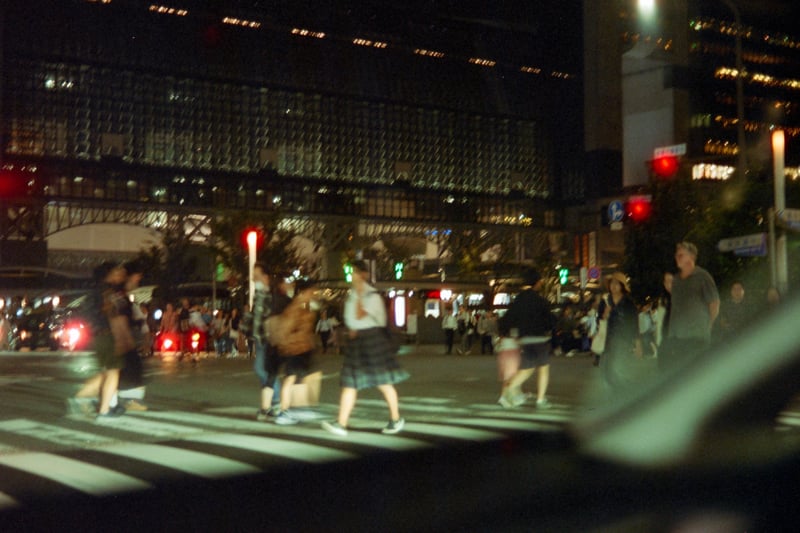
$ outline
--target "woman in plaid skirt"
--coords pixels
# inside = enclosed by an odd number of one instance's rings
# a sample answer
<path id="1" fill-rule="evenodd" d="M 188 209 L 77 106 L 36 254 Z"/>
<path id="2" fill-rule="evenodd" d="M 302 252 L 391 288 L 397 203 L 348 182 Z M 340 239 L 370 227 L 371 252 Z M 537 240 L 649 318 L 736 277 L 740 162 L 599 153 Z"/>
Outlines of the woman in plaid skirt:
<path id="1" fill-rule="evenodd" d="M 323 422 L 322 427 L 331 433 L 342 436 L 347 435 L 348 420 L 356 402 L 358 390 L 377 387 L 383 395 L 389 409 L 390 421 L 382 431 L 386 434 L 395 434 L 401 431 L 405 422 L 400 416 L 398 395 L 394 385 L 408 378 L 409 374 L 400 367 L 396 359 L 396 351 L 387 334 L 387 325 L 386 307 L 382 297 L 373 286 L 368 283 L 369 269 L 364 261 L 353 261 L 352 287 L 344 306 L 344 322 L 348 330 L 349 341 L 346 346 L 343 367 L 341 371 L 341 384 L 342 388 L 338 420 L 334 422 Z"/>

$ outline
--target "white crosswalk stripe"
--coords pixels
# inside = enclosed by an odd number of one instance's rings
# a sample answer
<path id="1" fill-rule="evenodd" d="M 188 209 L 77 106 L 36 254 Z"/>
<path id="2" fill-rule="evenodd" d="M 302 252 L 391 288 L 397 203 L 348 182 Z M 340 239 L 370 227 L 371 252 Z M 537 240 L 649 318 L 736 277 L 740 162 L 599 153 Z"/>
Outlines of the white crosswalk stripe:
<path id="1" fill-rule="evenodd" d="M 317 426 L 300 425 L 288 427 L 279 426 L 269 423 L 245 420 L 235 418 L 196 413 L 162 412 L 149 411 L 135 414 L 135 416 L 150 417 L 162 420 L 179 420 L 185 423 L 196 423 L 212 427 L 219 430 L 240 431 L 277 434 L 289 436 L 308 437 L 326 441 L 341 441 L 342 438 L 328 433 Z M 385 448 L 401 451 L 427 447 L 427 443 L 399 436 L 391 436 L 367 432 L 352 431 L 347 438 L 347 442 L 370 447 Z M 252 414 L 253 409 L 249 407 L 244 409 L 248 414 Z M 358 424 L 358 419 L 353 421 Z"/>
<path id="2" fill-rule="evenodd" d="M 800 412 L 786 410 L 781 412 L 777 418 L 777 423 L 787 426 L 796 427 L 800 427 Z"/>
<path id="3" fill-rule="evenodd" d="M 354 459 L 357 455 L 322 446 L 289 440 L 238 434 L 218 434 L 190 436 L 186 440 L 242 449 L 281 456 L 286 458 L 305 462 L 318 463 L 335 460 Z"/>
<path id="4" fill-rule="evenodd" d="M 112 454 L 150 463 L 176 470 L 189 474 L 211 479 L 216 479 L 232 476 L 259 473 L 260 469 L 245 463 L 206 453 L 154 444 L 126 443 L 119 445 L 101 448 L 103 453 Z"/>
<path id="5" fill-rule="evenodd" d="M 513 432 L 553 430 L 569 418 L 569 407 L 555 407 L 551 411 L 537 412 L 530 409 L 504 410 L 495 405 L 456 406 L 451 400 L 432 398 L 409 398 L 404 401 L 402 408 L 408 419 L 402 434 L 382 435 L 386 405 L 380 401 L 360 407 L 351 421 L 347 437 L 333 435 L 323 430 L 318 423 L 337 411 L 335 405 L 296 411 L 301 423 L 292 427 L 254 420 L 253 406 L 234 406 L 209 409 L 205 412 L 153 411 L 131 412 L 106 424 L 95 424 L 91 418 L 76 415 L 62 418 L 62 422 L 47 423 L 25 418 L 0 420 L 0 509 L 24 505 L 24 499 L 2 481 L 3 473 L 19 472 L 47 479 L 65 488 L 91 495 L 105 495 L 150 489 L 178 475 L 212 479 L 259 473 L 275 462 L 270 460 L 316 463 L 354 459 L 375 450 L 403 451 L 428 448 L 459 441 L 470 442 L 497 440 Z M 156 467 L 149 470 L 137 467 L 136 462 Z M 25 439 L 39 444 L 26 446 Z M 380 411 L 381 418 L 372 415 Z"/>
<path id="6" fill-rule="evenodd" d="M 130 492 L 152 488 L 151 484 L 142 480 L 105 468 L 96 466 L 89 463 L 60 456 L 55 454 L 38 452 L 23 453 L 0 457 L 0 464 L 18 470 L 52 480 L 87 494 L 98 496 Z"/>

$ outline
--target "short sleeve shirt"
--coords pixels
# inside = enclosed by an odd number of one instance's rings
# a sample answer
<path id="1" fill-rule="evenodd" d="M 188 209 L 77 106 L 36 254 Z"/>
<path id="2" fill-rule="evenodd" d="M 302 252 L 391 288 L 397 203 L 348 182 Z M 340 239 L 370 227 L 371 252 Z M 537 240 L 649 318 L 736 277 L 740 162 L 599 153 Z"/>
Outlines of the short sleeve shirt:
<path id="1" fill-rule="evenodd" d="M 712 276 L 704 269 L 696 266 L 694 272 L 683 280 L 678 274 L 673 279 L 669 325 L 669 337 L 680 339 L 691 339 L 710 340 L 711 328 L 709 306 L 713 301 L 719 301 L 719 296 L 717 288 Z"/>
<path id="2" fill-rule="evenodd" d="M 349 329 L 355 330 L 368 329 L 378 327 L 385 327 L 387 322 L 386 309 L 383 297 L 373 288 L 368 286 L 364 292 L 363 296 L 359 296 L 355 289 L 350 290 L 344 309 L 344 322 Z M 361 299 L 362 306 L 366 312 L 365 316 L 361 318 L 357 318 L 356 313 L 359 299 Z"/>

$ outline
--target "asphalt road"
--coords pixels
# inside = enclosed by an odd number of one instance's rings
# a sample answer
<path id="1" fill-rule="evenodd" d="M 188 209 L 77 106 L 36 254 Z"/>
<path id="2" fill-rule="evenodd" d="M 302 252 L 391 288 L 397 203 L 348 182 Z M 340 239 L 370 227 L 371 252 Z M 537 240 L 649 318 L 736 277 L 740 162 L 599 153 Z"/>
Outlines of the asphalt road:
<path id="1" fill-rule="evenodd" d="M 179 409 L 197 411 L 212 408 L 239 407 L 257 409 L 259 396 L 258 383 L 252 368 L 253 361 L 247 358 L 219 359 L 209 357 L 195 363 L 149 358 L 144 361 L 147 384 L 147 405 L 156 410 Z M 21 414 L 39 417 L 56 417 L 64 415 L 64 399 L 73 394 L 84 380 L 94 373 L 93 359 L 86 354 L 61 354 L 42 352 L 0 352 L 0 417 L 9 418 Z M 441 347 L 434 345 L 405 345 L 401 351 L 401 363 L 413 377 L 398 386 L 402 406 L 424 397 L 431 402 L 461 408 L 492 405 L 496 402 L 500 388 L 495 359 L 488 355 L 443 355 Z M 551 362 L 551 376 L 548 397 L 554 403 L 571 408 L 580 404 L 587 385 L 597 372 L 588 356 L 580 355 L 572 358 L 554 357 Z M 314 365 L 323 375 L 318 409 L 324 411 L 335 410 L 339 395 L 338 372 L 343 358 L 335 354 L 319 355 L 315 358 Z M 382 398 L 375 389 L 361 392 L 359 399 L 366 405 Z M 526 387 L 535 391 L 535 376 Z"/>
<path id="2" fill-rule="evenodd" d="M 63 529 L 65 522 L 82 530 L 246 530 L 373 531 L 404 523 L 409 530 L 492 530 L 589 531 L 596 518 L 636 516 L 642 505 L 684 495 L 688 472 L 642 479 L 643 473 L 580 458 L 563 427 L 583 410 L 593 406 L 582 401 L 598 372 L 588 356 L 551 359 L 550 409 L 540 410 L 529 404 L 507 411 L 496 403 L 499 388 L 493 356 L 444 356 L 440 346 L 407 346 L 400 359 L 413 378 L 398 386 L 406 429 L 398 435 L 382 435 L 388 414 L 377 390 L 361 393 L 348 437 L 333 436 L 320 428 L 320 421 L 337 413 L 339 355 L 320 356 L 316 362 L 323 375 L 319 405 L 295 410 L 302 423 L 285 427 L 254 419 L 259 393 L 251 359 L 206 359 L 195 363 L 147 359 L 145 365 L 148 387 L 145 412 L 129 412 L 111 424 L 99 424 L 85 415 L 65 415 L 64 402 L 93 371 L 91 357 L 79 354 L 0 354 L 0 530 L 49 531 Z M 646 526 L 623 519 L 624 528 L 603 531 L 653 531 L 662 518 L 654 513 Z M 607 498 L 608 494 L 626 494 L 622 499 Z M 353 506 L 368 501 L 364 510 Z"/>
<path id="3" fill-rule="evenodd" d="M 322 373 L 319 403 L 292 410 L 301 424 L 285 427 L 254 419 L 260 393 L 250 358 L 202 359 L 195 363 L 151 358 L 144 361 L 147 387 L 146 412 L 129 412 L 108 424 L 98 424 L 89 416 L 66 413 L 65 402 L 95 370 L 90 354 L 0 353 L 0 508 L 24 506 L 26 502 L 76 493 L 99 496 L 154 487 L 177 476 L 215 477 L 260 472 L 299 463 L 316 463 L 352 459 L 376 453 L 402 453 L 413 450 L 495 440 L 528 434 L 557 433 L 576 414 L 585 385 L 596 372 L 589 357 L 553 358 L 549 394 L 553 407 L 543 411 L 530 404 L 508 411 L 496 404 L 499 391 L 495 358 L 487 355 L 445 356 L 440 346 L 404 346 L 400 358 L 412 378 L 398 386 L 406 429 L 399 435 L 389 436 L 380 434 L 389 417 L 378 390 L 362 391 L 352 417 L 350 434 L 346 438 L 334 437 L 320 428 L 320 421 L 335 418 L 339 395 L 338 372 L 343 357 L 335 354 L 317 356 L 315 365 Z"/>

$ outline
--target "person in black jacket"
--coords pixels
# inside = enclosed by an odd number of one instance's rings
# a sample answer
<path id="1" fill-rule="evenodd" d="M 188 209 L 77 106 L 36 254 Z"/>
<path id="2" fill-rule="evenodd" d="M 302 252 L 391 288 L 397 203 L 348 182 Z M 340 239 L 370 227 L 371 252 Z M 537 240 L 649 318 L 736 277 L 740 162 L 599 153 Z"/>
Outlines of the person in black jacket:
<path id="1" fill-rule="evenodd" d="M 549 379 L 549 363 L 552 333 L 556 322 L 549 302 L 537 292 L 541 289 L 542 279 L 537 271 L 531 269 L 523 274 L 524 286 L 500 321 L 500 334 L 516 338 L 521 347 L 521 358 L 519 368 L 504 388 L 498 402 L 505 408 L 516 407 L 524 403 L 529 396 L 521 391 L 521 387 L 534 373 L 538 369 L 536 404 L 537 408 L 547 408 L 549 404 L 546 395 Z"/>
<path id="2" fill-rule="evenodd" d="M 636 359 L 642 358 L 642 349 L 638 323 L 638 309 L 630 295 L 630 289 L 627 277 L 621 272 L 615 272 L 608 280 L 609 299 L 604 314 L 608 324 L 605 351 L 600 363 L 603 377 L 606 384 L 613 388 L 620 388 L 634 383 L 637 379 L 637 368 Z"/>

